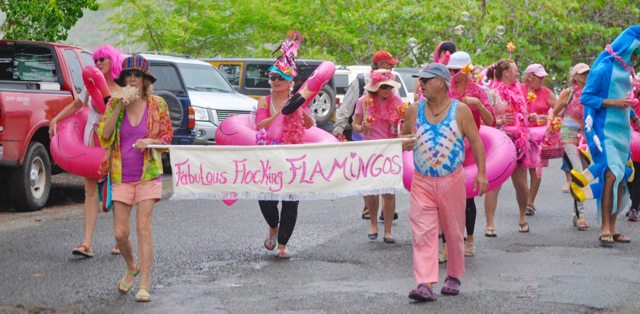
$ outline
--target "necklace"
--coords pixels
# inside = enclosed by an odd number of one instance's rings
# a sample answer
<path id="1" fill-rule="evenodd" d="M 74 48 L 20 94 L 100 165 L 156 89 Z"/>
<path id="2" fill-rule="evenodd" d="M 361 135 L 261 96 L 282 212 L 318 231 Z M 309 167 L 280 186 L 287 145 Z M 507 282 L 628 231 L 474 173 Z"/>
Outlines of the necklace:
<path id="1" fill-rule="evenodd" d="M 431 111 L 434 116 L 434 118 L 436 118 L 448 108 L 452 102 L 451 98 L 450 101 L 440 112 L 436 113 L 438 114 L 434 113 L 434 112 L 431 107 L 429 103 L 428 106 L 428 107 L 430 111 Z"/>

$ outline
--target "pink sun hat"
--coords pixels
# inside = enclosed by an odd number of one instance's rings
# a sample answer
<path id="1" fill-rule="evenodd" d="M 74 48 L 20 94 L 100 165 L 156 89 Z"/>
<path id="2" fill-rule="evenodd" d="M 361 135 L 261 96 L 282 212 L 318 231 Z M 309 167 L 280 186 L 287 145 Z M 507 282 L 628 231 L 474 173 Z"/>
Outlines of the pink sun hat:
<path id="1" fill-rule="evenodd" d="M 548 74 L 545 70 L 543 66 L 540 64 L 530 64 L 526 69 L 524 73 L 525 74 L 531 73 L 538 77 L 544 77 L 548 76 Z"/>

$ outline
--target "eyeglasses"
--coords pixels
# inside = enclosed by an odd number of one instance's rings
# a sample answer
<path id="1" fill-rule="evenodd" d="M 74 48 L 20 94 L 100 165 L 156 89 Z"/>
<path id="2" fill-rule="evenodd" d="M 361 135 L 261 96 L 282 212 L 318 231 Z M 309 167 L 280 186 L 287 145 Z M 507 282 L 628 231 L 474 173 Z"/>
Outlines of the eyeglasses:
<path id="1" fill-rule="evenodd" d="M 268 78 L 272 81 L 276 81 L 277 80 L 281 81 L 285 81 L 286 79 L 280 76 L 276 76 L 274 75 L 275 76 L 271 76 Z"/>
<path id="2" fill-rule="evenodd" d="M 393 86 L 389 85 L 382 85 L 378 88 L 384 90 L 385 90 L 393 88 Z"/>
<path id="3" fill-rule="evenodd" d="M 449 69 L 449 73 L 452 74 L 456 74 L 461 71 L 460 70 L 460 69 Z"/>
<path id="4" fill-rule="evenodd" d="M 102 62 L 101 63 L 105 61 L 105 60 L 109 58 L 99 58 L 94 60 L 95 64 L 97 64 L 98 62 Z"/>
<path id="5" fill-rule="evenodd" d="M 142 78 L 143 74 L 142 72 L 138 71 L 127 71 L 123 73 L 123 74 L 125 78 L 129 78 L 132 74 L 137 78 Z"/>

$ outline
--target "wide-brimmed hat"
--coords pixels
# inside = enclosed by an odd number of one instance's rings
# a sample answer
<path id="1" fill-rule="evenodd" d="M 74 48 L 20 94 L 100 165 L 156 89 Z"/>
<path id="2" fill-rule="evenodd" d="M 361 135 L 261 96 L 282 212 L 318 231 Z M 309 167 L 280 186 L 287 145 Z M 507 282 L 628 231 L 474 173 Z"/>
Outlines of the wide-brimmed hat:
<path id="1" fill-rule="evenodd" d="M 540 64 L 532 64 L 528 66 L 525 71 L 524 74 L 533 74 L 538 77 L 544 77 L 548 76 L 548 74 L 545 70 L 543 66 Z"/>
<path id="2" fill-rule="evenodd" d="M 471 63 L 471 59 L 469 54 L 463 51 L 458 51 L 452 54 L 451 55 L 448 64 L 445 66 L 449 69 L 461 69 L 467 65 L 471 68 L 473 68 L 473 65 Z"/>
<path id="3" fill-rule="evenodd" d="M 363 88 L 366 90 L 372 92 L 377 92 L 381 85 L 387 85 L 391 86 L 395 88 L 400 88 L 401 84 L 395 81 L 395 75 L 390 70 L 381 69 L 370 72 L 370 82 Z"/>
<path id="4" fill-rule="evenodd" d="M 156 79 L 149 71 L 149 62 L 143 57 L 139 55 L 136 55 L 129 57 L 124 60 L 122 66 L 122 70 L 119 76 L 114 80 L 118 85 L 122 86 L 126 85 L 124 78 L 124 73 L 127 71 L 136 70 L 142 72 L 145 77 L 150 80 L 151 83 L 155 83 Z"/>

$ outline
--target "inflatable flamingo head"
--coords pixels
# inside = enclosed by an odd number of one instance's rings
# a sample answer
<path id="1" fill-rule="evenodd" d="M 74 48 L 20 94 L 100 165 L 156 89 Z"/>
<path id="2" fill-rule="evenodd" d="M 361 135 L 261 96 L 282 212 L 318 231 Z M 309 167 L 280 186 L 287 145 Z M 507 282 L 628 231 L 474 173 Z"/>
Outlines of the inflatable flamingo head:
<path id="1" fill-rule="evenodd" d="M 122 65 L 124 58 L 119 50 L 110 45 L 102 45 L 93 52 L 93 59 L 96 64 L 98 60 L 103 58 L 106 59 L 110 59 L 111 67 L 110 74 L 111 72 L 111 78 L 113 79 L 117 78 L 122 70 Z"/>
<path id="2" fill-rule="evenodd" d="M 517 113 L 515 116 L 515 123 L 512 125 L 505 124 L 503 127 L 503 130 L 510 133 L 518 133 L 521 127 L 520 121 L 525 117 L 520 113 Z"/>
<path id="3" fill-rule="evenodd" d="M 272 55 L 279 51 L 282 51 L 282 55 L 277 59 L 274 65 L 269 68 L 269 73 L 276 73 L 287 80 L 292 81 L 297 75 L 297 70 L 294 58 L 297 57 L 297 50 L 302 40 L 301 34 L 297 31 L 293 30 L 288 32 L 284 42 L 275 50 L 272 53 Z"/>

